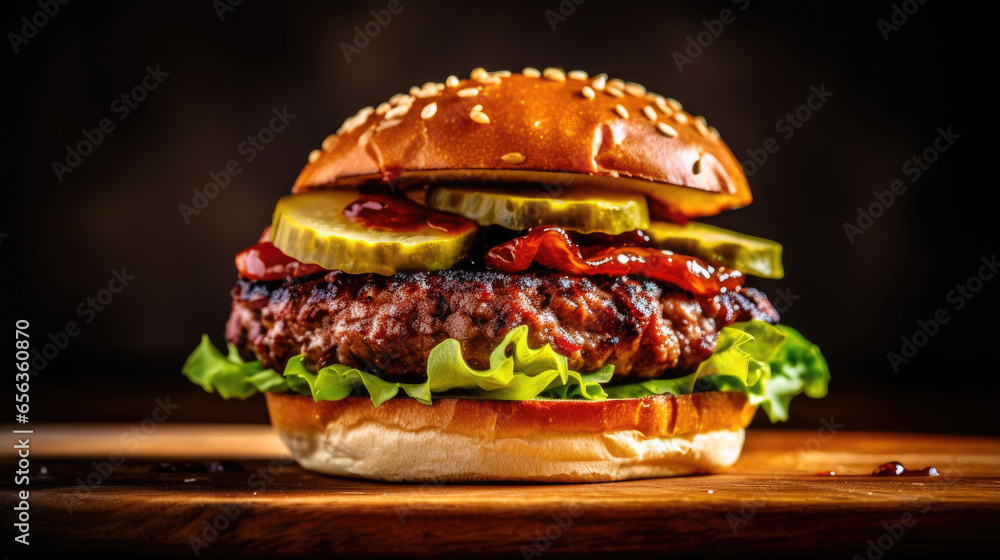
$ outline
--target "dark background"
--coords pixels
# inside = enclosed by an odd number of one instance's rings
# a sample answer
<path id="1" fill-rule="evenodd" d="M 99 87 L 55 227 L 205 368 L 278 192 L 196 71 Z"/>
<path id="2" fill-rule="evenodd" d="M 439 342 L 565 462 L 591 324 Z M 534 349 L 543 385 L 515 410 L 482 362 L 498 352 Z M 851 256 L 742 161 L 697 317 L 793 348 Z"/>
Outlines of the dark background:
<path id="1" fill-rule="evenodd" d="M 708 117 L 741 161 L 772 136 L 780 147 L 750 178 L 754 204 L 706 221 L 784 243 L 786 279 L 753 281 L 785 309 L 782 319 L 821 346 L 834 376 L 826 400 L 796 399 L 789 425 L 817 429 L 825 418 L 853 429 L 901 429 L 966 433 L 995 433 L 996 341 L 997 280 L 988 282 L 963 309 L 956 310 L 948 291 L 967 281 L 996 250 L 995 207 L 988 195 L 998 187 L 977 173 L 973 159 L 981 109 L 970 96 L 981 78 L 965 66 L 976 51 L 967 42 L 969 13 L 956 3 L 928 2 L 885 39 L 876 21 L 893 17 L 892 2 L 866 2 L 854 10 L 840 3 L 747 2 L 584 2 L 552 28 L 545 10 L 559 11 L 560 2 L 402 2 L 403 10 L 348 63 L 340 47 L 388 3 L 243 2 L 220 19 L 210 0 L 196 2 L 68 3 L 15 52 L 4 44 L 8 80 L 0 254 L 5 331 L 10 335 L 15 318 L 28 319 L 35 349 L 73 320 L 81 329 L 33 378 L 31 421 L 136 421 L 151 414 L 156 397 L 181 405 L 170 421 L 267 421 L 262 398 L 229 402 L 203 392 L 180 375 L 181 364 L 205 331 L 221 346 L 235 271 L 231 258 L 257 238 L 279 196 L 287 193 L 308 152 L 360 107 L 377 104 L 400 90 L 483 66 L 490 70 L 556 66 L 637 81 Z M 231 159 L 240 159 L 243 171 L 187 225 L 177 209 Z M 107 116 L 116 127 L 72 172 L 57 180 L 51 162 L 66 160 L 66 149 Z M 236 147 L 284 106 L 297 117 L 251 162 L 245 162 Z M 843 228 L 898 178 L 908 189 L 851 244 Z M 909 362 L 894 370 L 887 357 L 941 308 L 949 318 Z M 904 163 L 931 145 L 941 126 L 961 137 L 915 182 L 901 170 Z M 149 64 L 169 74 L 124 120 L 110 108 L 113 100 L 140 83 Z M 774 128 L 778 120 L 807 102 L 812 85 L 834 93 L 788 140 Z M 99 292 L 121 267 L 136 278 L 87 324 L 76 307 Z M 728 7 L 736 18 L 680 71 L 673 57 Z M 40 11 L 36 2 L 4 3 L 3 32 L 21 32 L 21 17 Z"/>

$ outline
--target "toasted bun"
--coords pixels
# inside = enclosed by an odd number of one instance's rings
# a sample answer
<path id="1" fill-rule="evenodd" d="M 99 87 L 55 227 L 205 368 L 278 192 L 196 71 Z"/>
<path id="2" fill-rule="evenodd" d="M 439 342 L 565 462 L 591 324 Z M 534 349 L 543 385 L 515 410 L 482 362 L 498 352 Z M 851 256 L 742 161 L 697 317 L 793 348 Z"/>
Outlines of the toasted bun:
<path id="1" fill-rule="evenodd" d="M 693 474 L 731 465 L 740 457 L 745 429 L 756 410 L 741 393 L 710 392 L 683 396 L 669 395 L 598 401 L 436 399 L 431 407 L 408 398 L 392 399 L 375 408 L 368 397 L 349 397 L 342 400 L 314 402 L 310 397 L 266 393 L 271 422 L 303 468 L 328 474 L 391 481 L 471 481 L 510 480 L 563 482 L 607 481 Z"/>
<path id="2" fill-rule="evenodd" d="M 642 192 L 649 197 L 654 215 L 670 217 L 699 217 L 748 204 L 752 198 L 742 167 L 715 130 L 681 109 L 680 103 L 646 91 L 639 85 L 572 72 L 567 76 L 561 70 L 547 69 L 543 75 L 490 73 L 477 69 L 470 80 L 449 79 L 447 84 L 428 83 L 378 106 L 363 108 L 310 154 L 309 162 L 294 184 L 293 192 L 381 181 L 401 181 L 405 184 L 433 181 L 539 182 Z"/>

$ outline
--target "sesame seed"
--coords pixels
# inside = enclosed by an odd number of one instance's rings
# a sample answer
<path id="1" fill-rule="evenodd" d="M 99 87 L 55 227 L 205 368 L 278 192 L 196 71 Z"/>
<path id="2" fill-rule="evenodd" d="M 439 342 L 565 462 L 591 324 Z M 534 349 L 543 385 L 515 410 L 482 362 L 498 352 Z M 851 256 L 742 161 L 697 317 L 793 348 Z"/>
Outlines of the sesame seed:
<path id="1" fill-rule="evenodd" d="M 706 120 L 703 116 L 697 116 L 694 122 L 696 129 L 703 135 L 708 135 L 709 133 Z"/>
<path id="2" fill-rule="evenodd" d="M 643 108 L 643 114 L 648 118 L 653 121 L 657 121 L 657 116 L 655 111 L 652 106 L 648 105 Z"/>
<path id="3" fill-rule="evenodd" d="M 549 67 L 544 70 L 542 74 L 544 78 L 549 79 L 555 81 L 565 82 L 566 76 L 563 70 L 559 68 Z"/>
<path id="4" fill-rule="evenodd" d="M 500 157 L 505 162 L 511 164 L 519 164 L 523 163 L 527 159 L 524 155 L 518 152 L 511 152 Z"/>
<path id="5" fill-rule="evenodd" d="M 489 84 L 497 84 L 501 82 L 501 78 L 491 76 L 487 74 L 488 75 L 482 75 L 477 79 L 480 83 Z"/>
<path id="6" fill-rule="evenodd" d="M 592 88 L 597 91 L 603 91 L 605 88 L 607 80 L 607 74 L 602 73 L 594 78 L 591 84 Z"/>
<path id="7" fill-rule="evenodd" d="M 675 111 L 681 111 L 683 108 L 680 102 L 672 98 L 666 98 L 666 102 L 669 107 Z"/>
<path id="8" fill-rule="evenodd" d="M 471 111 L 472 113 L 481 112 L 483 107 L 481 104 L 478 104 L 474 106 Z"/>
<path id="9" fill-rule="evenodd" d="M 661 97 L 657 97 L 653 100 L 657 106 L 665 115 L 669 116 L 675 112 L 667 103 L 665 98 Z"/>
<path id="10" fill-rule="evenodd" d="M 604 89 L 604 92 L 617 98 L 621 98 L 624 97 L 624 93 L 620 90 L 613 87 L 609 86 Z"/>
<path id="11" fill-rule="evenodd" d="M 593 89 L 589 86 L 584 85 L 581 92 L 584 97 L 588 99 L 594 99 L 596 95 Z"/>
<path id="12" fill-rule="evenodd" d="M 389 120 L 396 119 L 405 115 L 408 111 L 410 107 L 409 105 L 400 105 L 392 109 L 385 114 L 385 119 Z"/>
<path id="13" fill-rule="evenodd" d="M 387 102 L 383 102 L 377 107 L 376 112 L 377 115 L 381 116 L 385 114 L 392 108 L 391 104 Z"/>
<path id="14" fill-rule="evenodd" d="M 429 89 L 436 88 L 437 83 L 435 82 L 427 82 L 420 88 L 423 89 Z"/>
<path id="15" fill-rule="evenodd" d="M 541 76 L 541 72 L 535 68 L 531 67 L 526 67 L 522 70 L 522 74 L 526 77 L 537 78 Z"/>
<path id="16" fill-rule="evenodd" d="M 321 155 L 322 154 L 321 150 L 315 149 L 308 154 L 308 161 L 311 163 L 315 162 Z"/>
<path id="17" fill-rule="evenodd" d="M 437 108 L 436 102 L 432 102 L 427 105 L 421 110 L 421 117 L 424 119 L 428 119 L 432 117 L 436 114 Z"/>
<path id="18" fill-rule="evenodd" d="M 355 115 L 346 119 L 337 132 L 337 134 L 345 133 L 349 133 L 365 122 L 374 111 L 373 107 L 369 106 L 362 109 Z"/>
<path id="19" fill-rule="evenodd" d="M 626 92 L 632 95 L 642 97 L 646 92 L 646 88 L 640 84 L 633 82 L 627 82 L 624 87 Z"/>
<path id="20" fill-rule="evenodd" d="M 481 112 L 472 112 L 469 117 L 474 121 L 480 124 L 489 124 L 490 120 L 487 115 Z"/>
<path id="21" fill-rule="evenodd" d="M 404 105 L 408 106 L 412 104 L 415 98 L 413 96 L 406 94 L 395 94 L 389 101 L 390 105 L 395 106 Z"/>
<path id="22" fill-rule="evenodd" d="M 323 150 L 328 150 L 332 149 L 333 145 L 337 140 L 337 136 L 333 134 L 326 136 L 321 145 Z"/>
<path id="23" fill-rule="evenodd" d="M 376 131 L 380 131 L 388 128 L 393 127 L 401 123 L 403 121 L 400 119 L 388 119 L 380 122 L 377 126 Z"/>
<path id="24" fill-rule="evenodd" d="M 663 122 L 657 123 L 657 128 L 660 132 L 669 137 L 673 138 L 677 136 L 678 134 L 674 128 Z"/>
<path id="25" fill-rule="evenodd" d="M 620 104 L 615 105 L 615 112 L 620 116 L 625 119 L 629 119 L 629 114 L 627 110 Z"/>
<path id="26" fill-rule="evenodd" d="M 358 145 L 363 146 L 367 145 L 375 131 L 377 127 L 371 126 L 364 131 L 358 138 Z"/>
<path id="27" fill-rule="evenodd" d="M 482 77 L 489 76 L 485 69 L 481 67 L 478 67 L 471 71 L 470 78 L 476 80 Z"/>
<path id="28" fill-rule="evenodd" d="M 694 174 L 700 174 L 702 165 L 702 163 L 701 165 L 702 160 L 700 156 L 699 157 L 694 163 L 692 169 Z"/>
<path id="29" fill-rule="evenodd" d="M 610 87 L 621 90 L 625 90 L 625 82 L 619 79 L 611 79 L 607 81 L 607 87 Z"/>
<path id="30" fill-rule="evenodd" d="M 469 87 L 458 91 L 457 94 L 460 97 L 472 97 L 478 95 L 479 91 L 477 87 Z"/>
<path id="31" fill-rule="evenodd" d="M 675 120 L 679 123 L 682 124 L 686 124 L 688 120 L 687 116 L 684 112 L 680 111 L 674 115 Z"/>
<path id="32" fill-rule="evenodd" d="M 448 87 L 456 87 L 459 85 L 459 81 L 456 75 L 451 75 L 446 79 L 445 84 Z"/>
<path id="33" fill-rule="evenodd" d="M 417 98 L 425 98 L 438 95 L 439 91 L 434 83 L 429 83 L 413 94 Z"/>
<path id="34" fill-rule="evenodd" d="M 422 89 L 416 86 L 412 86 L 409 90 L 409 94 L 413 96 L 417 96 L 418 94 L 421 90 Z"/>
<path id="35" fill-rule="evenodd" d="M 722 136 L 715 126 L 708 126 L 709 130 L 712 137 L 716 139 L 718 139 Z"/>
<path id="36" fill-rule="evenodd" d="M 488 73 L 493 77 L 500 78 L 509 77 L 511 76 L 511 72 L 507 70 L 502 70 L 500 71 L 495 71 Z"/>
<path id="37" fill-rule="evenodd" d="M 587 80 L 588 76 L 587 72 L 579 70 L 575 70 L 566 74 L 569 79 L 582 80 Z"/>

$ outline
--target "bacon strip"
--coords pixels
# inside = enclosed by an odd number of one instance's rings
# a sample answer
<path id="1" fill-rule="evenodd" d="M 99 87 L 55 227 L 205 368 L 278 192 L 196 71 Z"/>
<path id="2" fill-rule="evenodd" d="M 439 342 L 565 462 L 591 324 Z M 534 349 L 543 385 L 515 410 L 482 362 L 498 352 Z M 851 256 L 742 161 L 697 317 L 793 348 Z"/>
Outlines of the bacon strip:
<path id="1" fill-rule="evenodd" d="M 710 296 L 738 289 L 745 282 L 742 273 L 736 270 L 714 266 L 700 259 L 649 247 L 581 246 L 574 242 L 565 230 L 551 225 L 533 229 L 526 235 L 495 246 L 487 252 L 484 262 L 488 268 L 510 273 L 526 271 L 533 262 L 565 273 L 585 275 L 635 276 L 664 281 L 700 296 Z"/>

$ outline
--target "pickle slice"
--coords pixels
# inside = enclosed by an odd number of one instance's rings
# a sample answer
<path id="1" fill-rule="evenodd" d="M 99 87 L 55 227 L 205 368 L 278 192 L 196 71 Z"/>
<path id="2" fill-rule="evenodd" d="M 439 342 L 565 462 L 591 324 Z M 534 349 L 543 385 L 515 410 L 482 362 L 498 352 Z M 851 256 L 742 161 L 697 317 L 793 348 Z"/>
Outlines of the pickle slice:
<path id="1" fill-rule="evenodd" d="M 683 254 L 721 263 L 744 273 L 766 278 L 778 279 L 784 276 L 782 264 L 782 247 L 779 243 L 765 239 L 735 232 L 710 225 L 692 222 L 682 225 L 665 222 L 654 221 L 643 231 L 647 233 L 652 243 L 656 246 Z"/>
<path id="2" fill-rule="evenodd" d="M 353 189 L 332 189 L 285 196 L 276 204 L 271 231 L 272 243 L 284 253 L 305 263 L 315 263 L 325 268 L 353 274 L 372 273 L 391 275 L 397 273 L 449 269 L 464 256 L 478 228 L 474 223 L 461 217 L 445 214 L 401 198 L 375 197 L 392 203 L 393 214 L 385 225 L 352 220 L 344 211 L 350 206 L 355 209 L 363 196 Z M 400 216 L 414 223 L 402 225 L 392 221 Z"/>
<path id="3" fill-rule="evenodd" d="M 565 189 L 557 193 L 547 193 L 537 189 L 465 188 L 440 186 L 435 188 L 428 194 L 427 204 L 438 209 L 460 214 L 482 225 L 498 225 L 509 229 L 518 230 L 545 225 L 556 226 L 584 233 L 598 232 L 617 234 L 647 227 L 650 221 L 645 195 L 623 192 L 603 192 L 599 194 L 587 191 Z"/>

